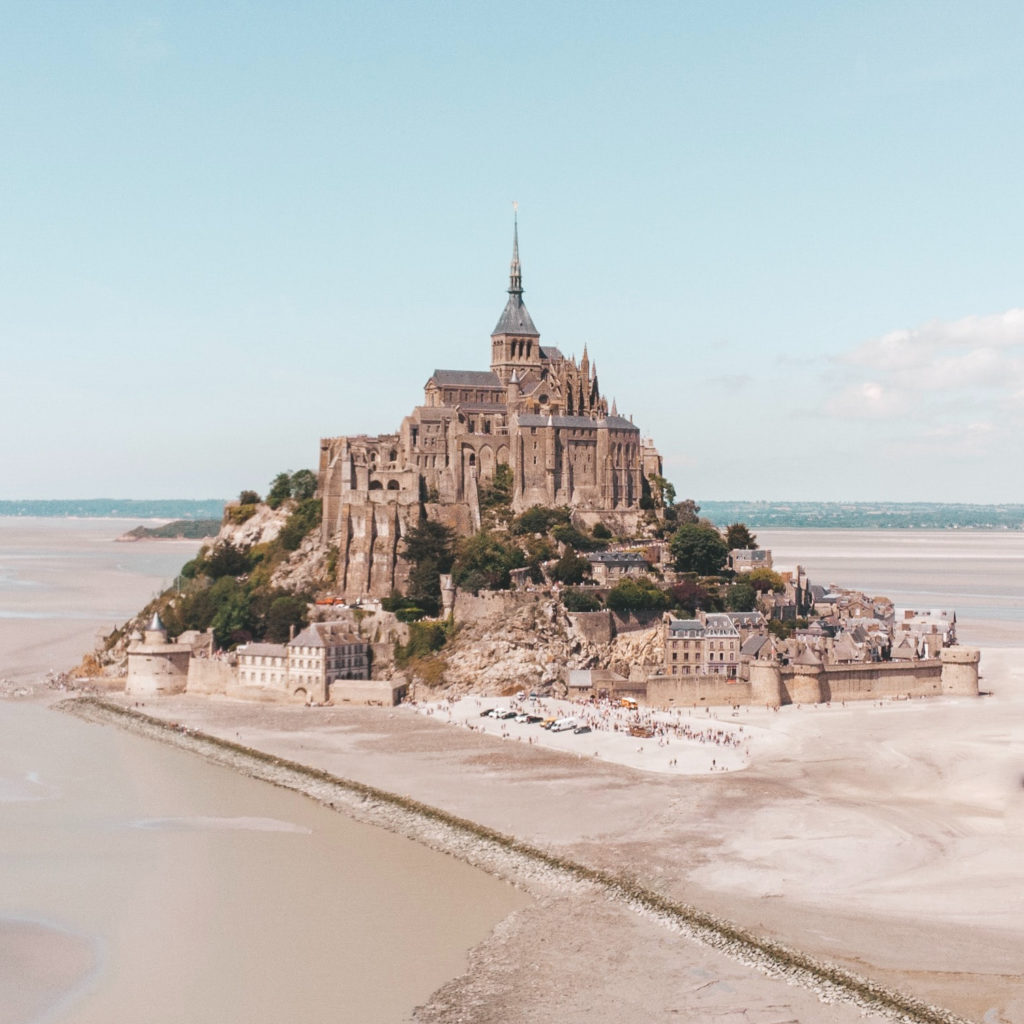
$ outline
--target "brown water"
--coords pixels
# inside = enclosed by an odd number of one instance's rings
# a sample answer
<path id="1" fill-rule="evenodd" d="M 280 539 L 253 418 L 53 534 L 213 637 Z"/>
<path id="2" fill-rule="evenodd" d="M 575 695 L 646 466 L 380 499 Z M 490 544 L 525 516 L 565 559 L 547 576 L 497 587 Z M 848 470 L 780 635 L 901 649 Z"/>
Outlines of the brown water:
<path id="1" fill-rule="evenodd" d="M 163 1022 L 402 1021 L 443 982 L 465 970 L 466 952 L 512 909 L 526 902 L 517 891 L 453 859 L 320 807 L 309 799 L 244 777 L 182 752 L 24 701 L 0 699 L 0 1024 Z M 199 545 L 189 542 L 113 543 L 135 521 L 0 519 L 0 677 L 27 680 L 75 664 L 100 633 L 122 623 L 169 582 Z"/>

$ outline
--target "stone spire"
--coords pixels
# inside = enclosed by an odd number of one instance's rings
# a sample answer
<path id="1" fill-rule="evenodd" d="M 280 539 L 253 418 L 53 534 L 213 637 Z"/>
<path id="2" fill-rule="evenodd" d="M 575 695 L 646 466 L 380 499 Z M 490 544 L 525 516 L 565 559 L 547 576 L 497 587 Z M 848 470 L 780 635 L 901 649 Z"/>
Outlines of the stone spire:
<path id="1" fill-rule="evenodd" d="M 539 337 L 539 334 L 522 300 L 522 276 L 519 258 L 517 212 L 514 221 L 514 230 L 513 249 L 510 270 L 509 299 L 492 335 L 510 335 Z"/>

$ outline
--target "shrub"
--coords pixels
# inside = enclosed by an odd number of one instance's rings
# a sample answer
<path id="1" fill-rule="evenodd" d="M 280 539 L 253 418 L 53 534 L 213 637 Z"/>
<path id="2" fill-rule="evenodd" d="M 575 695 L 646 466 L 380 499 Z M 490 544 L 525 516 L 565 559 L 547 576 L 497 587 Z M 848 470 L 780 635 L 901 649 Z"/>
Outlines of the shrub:
<path id="1" fill-rule="evenodd" d="M 562 602 L 567 611 L 574 612 L 585 612 L 601 610 L 602 606 L 599 595 L 582 589 L 572 588 L 562 592 Z"/>
<path id="2" fill-rule="evenodd" d="M 672 603 L 668 594 L 656 586 L 649 578 L 643 577 L 637 579 L 628 578 L 621 581 L 610 591 L 606 599 L 607 607 L 618 612 L 668 609 Z"/>
<path id="3" fill-rule="evenodd" d="M 226 511 L 226 515 L 228 522 L 234 525 L 240 525 L 244 523 L 254 516 L 257 510 L 257 506 L 251 503 L 247 503 L 228 507 Z"/>

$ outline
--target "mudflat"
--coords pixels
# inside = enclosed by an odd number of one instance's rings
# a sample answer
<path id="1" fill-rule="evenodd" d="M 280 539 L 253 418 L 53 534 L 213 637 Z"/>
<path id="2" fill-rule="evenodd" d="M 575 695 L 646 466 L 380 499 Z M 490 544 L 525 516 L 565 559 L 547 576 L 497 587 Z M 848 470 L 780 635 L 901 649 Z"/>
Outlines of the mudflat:
<path id="1" fill-rule="evenodd" d="M 588 743 L 575 752 L 467 729 L 444 714 L 418 715 L 415 709 L 311 708 L 180 697 L 149 701 L 139 710 L 227 740 L 420 801 L 595 868 L 634 878 L 647 887 L 973 1020 L 1004 1024 L 1024 1020 L 1024 859 L 1024 651 L 1001 648 L 983 652 L 984 696 L 841 705 L 719 711 L 723 727 L 744 729 L 744 767 L 698 771 L 678 747 L 687 771 L 645 770 L 639 750 L 631 765 L 614 761 L 610 744 L 594 757 L 600 734 L 576 737 Z M 859 1021 L 856 1006 L 821 1003 L 816 993 L 763 973 L 591 892 L 547 891 L 503 923 L 475 953 L 470 971 L 442 988 L 416 1015 L 419 1020 L 616 1022 L 625 1018 L 758 1021 Z"/>

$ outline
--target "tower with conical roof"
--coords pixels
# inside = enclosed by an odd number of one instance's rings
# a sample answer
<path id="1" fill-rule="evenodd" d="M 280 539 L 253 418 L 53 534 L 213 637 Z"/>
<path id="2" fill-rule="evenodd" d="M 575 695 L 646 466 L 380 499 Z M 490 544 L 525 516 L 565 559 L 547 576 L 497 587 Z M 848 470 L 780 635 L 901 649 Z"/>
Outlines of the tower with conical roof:
<path id="1" fill-rule="evenodd" d="M 514 220 L 513 250 L 510 268 L 509 298 L 492 334 L 492 347 L 491 368 L 504 386 L 508 384 L 514 371 L 518 370 L 520 377 L 527 368 L 541 368 L 541 357 L 540 336 L 523 301 L 522 273 L 519 258 L 517 213 Z"/>

